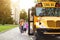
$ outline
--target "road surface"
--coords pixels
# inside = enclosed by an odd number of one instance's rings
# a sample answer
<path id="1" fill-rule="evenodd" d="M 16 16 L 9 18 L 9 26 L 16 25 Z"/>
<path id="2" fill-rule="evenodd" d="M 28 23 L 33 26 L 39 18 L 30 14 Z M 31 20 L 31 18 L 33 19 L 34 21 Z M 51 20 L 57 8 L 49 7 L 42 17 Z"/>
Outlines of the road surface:
<path id="1" fill-rule="evenodd" d="M 3 33 L 0 33 L 0 40 L 35 40 L 35 37 L 34 36 L 28 36 L 28 34 L 25 33 L 25 34 L 22 35 L 20 32 L 19 27 L 16 27 L 17 28 L 12 29 Z M 40 40 L 60 40 L 60 36 L 55 38 L 54 37 L 48 37 L 46 38 L 45 36 L 44 38 L 39 37 L 40 38 Z M 25 35 L 26 34 L 26 35 Z"/>
<path id="2" fill-rule="evenodd" d="M 31 36 L 26 35 L 28 34 L 24 35 L 26 34 L 23 35 L 20 33 L 19 28 L 18 26 L 17 28 L 15 28 L 6 32 L 2 33 L 0 33 L 0 40 L 32 40 Z"/>

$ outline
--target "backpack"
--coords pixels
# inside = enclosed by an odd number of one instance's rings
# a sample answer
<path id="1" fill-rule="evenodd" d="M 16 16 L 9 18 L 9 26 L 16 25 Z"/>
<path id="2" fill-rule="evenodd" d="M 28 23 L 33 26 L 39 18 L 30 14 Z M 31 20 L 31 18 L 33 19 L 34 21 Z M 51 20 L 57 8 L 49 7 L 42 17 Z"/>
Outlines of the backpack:
<path id="1" fill-rule="evenodd" d="M 28 23 L 25 23 L 23 27 L 23 28 L 27 30 L 28 28 Z"/>

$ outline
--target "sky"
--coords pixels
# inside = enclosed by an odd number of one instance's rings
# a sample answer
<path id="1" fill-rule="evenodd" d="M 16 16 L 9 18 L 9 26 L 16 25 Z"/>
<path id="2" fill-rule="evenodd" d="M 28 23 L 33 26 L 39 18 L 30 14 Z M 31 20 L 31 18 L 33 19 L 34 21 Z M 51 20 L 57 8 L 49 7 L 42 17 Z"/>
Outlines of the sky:
<path id="1" fill-rule="evenodd" d="M 19 19 L 19 14 L 21 9 L 25 9 L 27 11 L 25 12 L 29 12 L 27 10 L 35 5 L 35 1 L 34 3 L 35 0 L 11 0 L 11 4 L 12 14 L 13 14 L 12 17 L 16 20 L 18 21 Z M 16 7 L 17 7 L 17 8 L 16 9 Z M 17 15 L 17 13 L 18 13 L 18 14 Z"/>
<path id="2" fill-rule="evenodd" d="M 24 9 L 27 10 L 35 5 L 34 0 L 20 0 L 20 4 L 19 2 L 20 9 Z"/>
<path id="3" fill-rule="evenodd" d="M 12 4 L 17 3 L 14 5 L 18 4 L 19 6 L 20 11 L 22 9 L 23 9 L 27 10 L 35 5 L 35 0 L 11 0 L 11 2 Z"/>

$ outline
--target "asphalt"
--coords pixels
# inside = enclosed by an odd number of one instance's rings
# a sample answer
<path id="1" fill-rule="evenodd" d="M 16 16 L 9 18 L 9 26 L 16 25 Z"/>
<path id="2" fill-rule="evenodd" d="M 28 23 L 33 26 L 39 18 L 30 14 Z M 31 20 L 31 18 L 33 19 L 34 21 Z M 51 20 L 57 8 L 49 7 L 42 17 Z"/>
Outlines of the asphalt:
<path id="1" fill-rule="evenodd" d="M 0 33 L 0 40 L 33 40 L 31 36 L 30 37 L 27 33 L 25 34 L 21 34 L 19 28 L 19 27 L 12 29 L 3 33 Z"/>
<path id="2" fill-rule="evenodd" d="M 15 28 L 2 33 L 0 33 L 0 40 L 35 40 L 37 38 L 34 36 L 30 36 L 26 33 L 21 34 L 20 31 L 19 27 L 17 27 Z M 39 39 L 40 40 L 60 40 L 60 36 L 54 37 L 49 36 L 45 37 L 44 36 L 40 36 Z"/>

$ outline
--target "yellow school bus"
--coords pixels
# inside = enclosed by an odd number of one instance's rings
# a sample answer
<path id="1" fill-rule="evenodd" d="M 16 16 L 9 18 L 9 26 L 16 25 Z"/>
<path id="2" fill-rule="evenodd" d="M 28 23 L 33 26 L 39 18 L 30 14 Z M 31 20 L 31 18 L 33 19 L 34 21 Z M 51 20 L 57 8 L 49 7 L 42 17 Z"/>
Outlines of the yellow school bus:
<path id="1" fill-rule="evenodd" d="M 33 22 L 33 28 L 35 34 L 36 32 L 36 35 L 41 36 L 48 35 L 52 36 L 52 35 L 56 36 L 54 35 L 60 35 L 60 4 L 52 1 L 43 1 L 45 2 L 38 3 L 36 4 L 35 9 L 35 15 L 33 17 L 33 21 L 30 22 Z M 29 20 L 30 20 L 30 19 L 29 18 Z"/>

